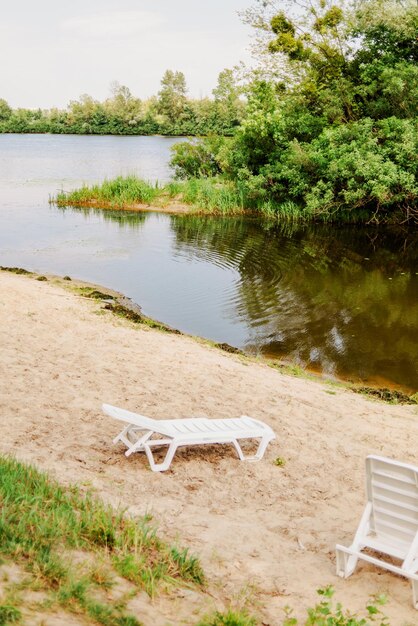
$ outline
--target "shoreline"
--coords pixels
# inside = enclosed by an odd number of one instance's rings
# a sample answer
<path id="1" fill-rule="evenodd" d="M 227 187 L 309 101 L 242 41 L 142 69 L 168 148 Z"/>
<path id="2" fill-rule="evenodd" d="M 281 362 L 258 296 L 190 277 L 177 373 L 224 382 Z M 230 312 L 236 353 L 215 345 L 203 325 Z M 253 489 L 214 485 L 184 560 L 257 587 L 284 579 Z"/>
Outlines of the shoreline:
<path id="1" fill-rule="evenodd" d="M 331 377 L 313 369 L 303 368 L 287 360 L 262 355 L 257 357 L 225 342 L 219 342 L 200 336 L 192 335 L 172 327 L 164 322 L 151 318 L 143 314 L 141 305 L 122 293 L 106 286 L 81 280 L 49 273 L 42 275 L 22 268 L 0 266 L 0 272 L 7 272 L 29 276 L 38 281 L 51 280 L 76 294 L 99 301 L 106 302 L 105 308 L 111 311 L 117 316 L 123 317 L 134 323 L 139 324 L 165 332 L 190 338 L 201 344 L 218 349 L 227 353 L 236 354 L 252 363 L 264 363 L 270 367 L 286 374 L 300 378 L 305 378 L 331 385 L 343 387 L 347 390 L 384 401 L 405 404 L 418 404 L 417 392 L 413 389 L 401 385 L 389 380 L 383 379 L 385 387 L 372 380 L 356 381 L 347 378 Z M 382 377 L 376 376 L 377 380 L 382 381 Z"/>
<path id="2" fill-rule="evenodd" d="M 350 543 L 364 504 L 364 460 L 367 454 L 379 454 L 407 462 L 417 462 L 409 442 L 418 435 L 418 407 L 378 403 L 340 387 L 313 380 L 286 375 L 265 364 L 223 352 L 187 336 L 158 332 L 142 324 L 136 325 L 104 308 L 103 303 L 68 289 L 71 281 L 38 280 L 4 271 L 0 273 L 0 370 L 0 451 L 47 471 L 64 484 L 76 483 L 91 488 L 107 502 L 134 515 L 152 515 L 161 535 L 186 547 L 199 557 L 209 580 L 205 594 L 190 592 L 155 599 L 144 613 L 144 626 L 197 623 L 195 611 L 224 606 L 232 599 L 256 614 L 258 622 L 277 626 L 284 618 L 284 606 L 294 607 L 296 616 L 304 616 L 306 608 L 316 603 L 316 589 L 331 584 L 336 590 L 335 598 L 352 611 L 362 610 L 372 594 L 387 593 L 390 599 L 384 610 L 394 626 L 417 618 L 410 601 L 410 582 L 363 563 L 348 581 L 335 576 L 335 542 Z M 157 418 L 199 416 L 214 418 L 248 414 L 269 424 L 278 436 L 269 446 L 262 462 L 242 463 L 228 446 L 179 449 L 168 473 L 151 473 L 144 455 L 124 456 L 122 447 L 111 443 L 120 426 L 100 412 L 103 401 Z"/>

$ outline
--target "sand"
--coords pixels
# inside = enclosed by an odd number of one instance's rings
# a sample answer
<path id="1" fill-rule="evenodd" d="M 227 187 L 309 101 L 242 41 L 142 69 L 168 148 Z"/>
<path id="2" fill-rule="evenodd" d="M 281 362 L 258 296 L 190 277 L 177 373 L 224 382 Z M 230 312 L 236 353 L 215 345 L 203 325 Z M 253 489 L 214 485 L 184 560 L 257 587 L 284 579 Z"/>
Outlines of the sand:
<path id="1" fill-rule="evenodd" d="M 200 558 L 209 579 L 208 592 L 177 591 L 153 601 L 138 599 L 141 621 L 146 625 L 195 623 L 197 615 L 211 609 L 246 603 L 264 625 L 281 625 L 285 605 L 294 606 L 297 616 L 316 601 L 316 589 L 330 584 L 335 587 L 337 599 L 352 610 L 361 609 L 373 594 L 387 593 L 389 600 L 384 609 L 393 626 L 418 623 L 418 613 L 412 608 L 410 582 L 365 563 L 346 582 L 335 576 L 335 542 L 350 543 L 364 505 L 364 461 L 367 454 L 378 454 L 408 462 L 417 462 L 418 407 L 382 404 L 328 383 L 287 376 L 265 365 L 203 345 L 194 339 L 139 327 L 102 309 L 104 304 L 80 297 L 52 281 L 42 282 L 0 271 L 0 451 L 32 463 L 66 484 L 75 482 L 93 489 L 110 503 L 126 507 L 133 514 L 151 513 L 161 535 L 188 548 Z M 179 451 L 168 473 L 152 473 L 142 453 L 125 458 L 122 446 L 111 443 L 121 426 L 101 412 L 102 401 L 159 418 L 173 418 L 190 416 L 227 417 L 246 414 L 269 423 L 278 435 L 260 463 L 240 463 L 231 447 L 217 446 Z M 273 463 L 278 456 L 286 461 L 281 468 Z"/>

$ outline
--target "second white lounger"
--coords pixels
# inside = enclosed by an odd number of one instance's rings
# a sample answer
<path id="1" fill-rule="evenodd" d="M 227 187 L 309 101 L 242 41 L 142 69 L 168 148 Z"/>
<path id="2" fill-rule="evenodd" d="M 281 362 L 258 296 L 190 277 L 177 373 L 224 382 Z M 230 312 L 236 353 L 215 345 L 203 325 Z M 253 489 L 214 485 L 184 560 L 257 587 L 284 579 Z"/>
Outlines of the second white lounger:
<path id="1" fill-rule="evenodd" d="M 418 610 L 418 467 L 382 457 L 371 455 L 366 458 L 366 472 L 367 502 L 359 525 L 352 544 L 348 547 L 336 545 L 337 563 L 337 574 L 344 578 L 348 577 L 354 572 L 359 558 L 363 560 L 410 579 L 412 586 L 414 607 Z M 363 552 L 367 548 L 389 557 L 400 560 L 400 565 L 395 565 L 391 562 Z"/>
<path id="2" fill-rule="evenodd" d="M 257 461 L 262 458 L 269 442 L 275 438 L 273 430 L 266 424 L 250 417 L 244 416 L 239 418 L 217 419 L 197 418 L 158 420 L 103 403 L 103 411 L 108 415 L 127 424 L 114 440 L 113 444 L 121 441 L 127 446 L 126 457 L 137 451 L 145 451 L 152 471 L 163 471 L 168 469 L 176 451 L 179 446 L 184 446 L 208 444 L 233 444 L 241 460 Z M 239 443 L 239 439 L 260 439 L 256 455 L 245 457 Z M 167 454 L 163 462 L 155 463 L 152 451 L 152 447 L 168 446 Z"/>

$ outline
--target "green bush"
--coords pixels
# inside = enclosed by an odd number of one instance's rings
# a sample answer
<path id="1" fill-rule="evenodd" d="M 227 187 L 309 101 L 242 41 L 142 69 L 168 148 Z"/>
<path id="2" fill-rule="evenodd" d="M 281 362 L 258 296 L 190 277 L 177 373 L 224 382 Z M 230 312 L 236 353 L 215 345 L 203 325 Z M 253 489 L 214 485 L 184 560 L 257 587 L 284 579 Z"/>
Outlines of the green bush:
<path id="1" fill-rule="evenodd" d="M 321 0 L 312 0 L 304 15 L 295 13 L 268 15 L 272 3 L 260 3 L 249 22 L 263 31 L 264 39 L 270 26 L 271 42 L 261 53 L 280 54 L 280 65 L 284 80 L 260 80 L 258 72 L 249 88 L 246 114 L 221 162 L 223 174 L 241 186 L 246 198 L 262 211 L 278 215 L 294 213 L 308 220 L 386 222 L 418 222 L 418 130 L 416 114 L 418 103 L 418 48 L 416 36 L 418 25 L 418 7 L 411 1 L 395 5 L 392 1 L 348 3 L 344 10 Z"/>
<path id="2" fill-rule="evenodd" d="M 223 138 L 212 136 L 201 140 L 193 142 L 181 142 L 172 146 L 172 156 L 170 161 L 170 165 L 173 169 L 176 178 L 180 179 L 212 177 L 218 175 L 221 171 L 221 165 L 219 159 L 219 153 L 224 142 Z"/>

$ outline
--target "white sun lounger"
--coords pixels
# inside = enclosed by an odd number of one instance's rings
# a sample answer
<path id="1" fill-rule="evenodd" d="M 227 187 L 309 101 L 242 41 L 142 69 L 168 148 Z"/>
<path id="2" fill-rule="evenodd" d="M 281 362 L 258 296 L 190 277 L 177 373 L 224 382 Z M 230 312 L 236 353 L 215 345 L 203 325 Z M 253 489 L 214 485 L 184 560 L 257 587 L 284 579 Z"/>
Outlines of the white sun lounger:
<path id="1" fill-rule="evenodd" d="M 137 451 L 145 451 L 152 471 L 163 471 L 168 469 L 176 451 L 179 446 L 186 446 L 208 444 L 233 444 L 241 460 L 257 461 L 262 458 L 269 442 L 276 437 L 269 425 L 247 416 L 243 416 L 239 418 L 217 419 L 196 418 L 157 420 L 107 404 L 103 404 L 102 408 L 107 415 L 127 423 L 124 429 L 118 434 L 113 443 L 121 441 L 127 446 L 126 457 Z M 240 439 L 260 439 L 256 453 L 252 456 L 245 457 L 239 443 Z M 163 463 L 155 463 L 151 448 L 169 446 Z"/>
<path id="2" fill-rule="evenodd" d="M 337 574 L 346 579 L 354 572 L 359 558 L 407 578 L 411 580 L 414 606 L 418 610 L 418 467 L 377 456 L 367 456 L 366 464 L 367 503 L 352 544 L 347 548 L 340 545 L 336 545 L 337 567 Z M 363 552 L 367 548 L 400 560 L 401 564 L 397 566 Z"/>

